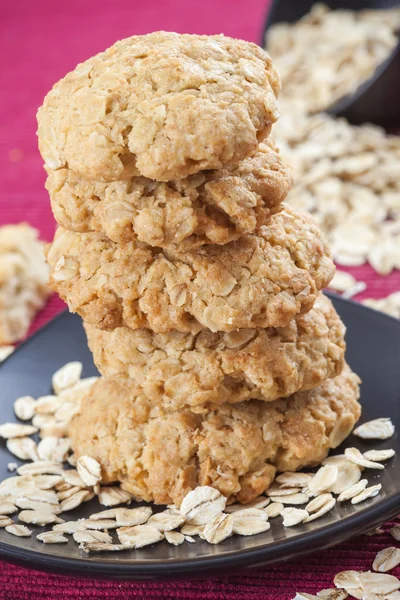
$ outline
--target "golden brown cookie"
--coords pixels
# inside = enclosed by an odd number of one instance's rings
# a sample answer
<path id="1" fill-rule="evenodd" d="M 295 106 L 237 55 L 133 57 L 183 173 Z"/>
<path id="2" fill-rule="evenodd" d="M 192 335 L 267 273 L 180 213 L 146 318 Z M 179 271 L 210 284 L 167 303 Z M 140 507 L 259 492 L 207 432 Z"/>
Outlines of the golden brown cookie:
<path id="1" fill-rule="evenodd" d="M 216 331 L 233 331 L 239 328 L 274 327 L 286 326 L 297 314 L 306 312 L 312 308 L 320 290 L 329 284 L 334 272 L 334 266 L 319 229 L 307 216 L 286 207 L 283 211 L 273 216 L 268 226 L 260 228 L 259 233 L 246 236 L 223 246 L 207 245 L 192 251 L 184 252 L 154 248 L 134 241 L 118 245 L 99 233 L 79 234 L 59 228 L 52 245 L 47 250 L 51 272 L 50 284 L 68 303 L 71 311 L 77 312 L 89 323 L 101 329 L 112 329 L 123 326 L 132 328 L 149 327 L 156 332 L 162 333 L 174 330 L 196 333 L 204 327 Z"/>
<path id="2" fill-rule="evenodd" d="M 143 396 L 136 396 L 109 379 L 99 379 L 83 399 L 80 414 L 71 422 L 70 433 L 75 456 L 88 455 L 98 460 L 102 467 L 102 479 L 105 484 L 118 481 L 139 500 L 153 501 L 159 504 L 180 503 L 187 492 L 199 485 L 211 485 L 227 496 L 246 504 L 267 489 L 272 481 L 276 471 L 294 470 L 307 466 L 315 466 L 324 459 L 330 448 L 335 448 L 349 435 L 360 414 L 358 377 L 346 366 L 340 376 L 327 380 L 313 391 L 300 392 L 287 399 L 269 403 L 253 400 L 233 405 L 225 403 L 216 410 L 203 414 L 196 414 L 188 410 L 164 413 Z"/>
<path id="3" fill-rule="evenodd" d="M 181 250 L 188 250 L 207 244 L 225 244 L 247 233 L 252 233 L 257 227 L 267 224 L 271 215 L 280 210 L 280 205 L 288 193 L 292 181 L 290 171 L 281 161 L 273 142 L 261 143 L 255 154 L 234 166 L 228 166 L 216 171 L 205 171 L 177 181 L 162 183 L 142 177 L 133 177 L 126 180 L 104 183 L 83 179 L 66 167 L 55 171 L 47 169 L 48 175 L 46 186 L 49 192 L 55 217 L 59 224 L 67 229 L 80 232 L 98 231 L 103 233 L 115 242 L 125 242 L 136 239 L 150 245 L 166 248 L 176 246 Z"/>
<path id="4" fill-rule="evenodd" d="M 227 164 L 235 164 L 253 152 L 270 131 L 272 125 L 278 118 L 276 99 L 280 89 L 280 81 L 268 54 L 255 44 L 218 35 L 214 36 L 183 35 L 167 32 L 156 32 L 147 35 L 131 37 L 118 42 L 108 49 L 79 65 L 56 84 L 46 97 L 38 113 L 39 148 L 48 168 L 53 170 L 68 167 L 84 178 L 100 181 L 115 181 L 139 174 L 161 181 L 180 179 L 205 169 L 218 169 Z"/>
<path id="5" fill-rule="evenodd" d="M 199 413 L 224 402 L 235 403 L 253 398 L 269 401 L 318 386 L 327 378 L 338 375 L 343 368 L 345 347 L 344 336 L 345 328 L 329 299 L 321 294 L 312 310 L 304 315 L 299 315 L 284 328 L 272 328 L 244 329 L 228 333 L 213 333 L 206 328 L 196 335 L 173 331 L 166 334 L 156 334 L 148 329 L 119 328 L 109 332 L 86 325 L 89 346 L 97 366 L 102 374 L 113 379 L 138 394 L 144 393 L 152 403 L 160 405 L 169 411 L 189 407 Z"/>

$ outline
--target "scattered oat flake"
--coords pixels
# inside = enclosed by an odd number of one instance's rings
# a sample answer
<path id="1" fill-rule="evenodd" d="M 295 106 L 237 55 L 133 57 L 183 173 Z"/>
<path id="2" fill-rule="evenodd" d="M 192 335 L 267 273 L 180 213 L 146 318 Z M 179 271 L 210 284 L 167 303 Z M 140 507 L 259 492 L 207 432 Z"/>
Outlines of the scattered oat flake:
<path id="1" fill-rule="evenodd" d="M 4 528 L 8 526 L 13 524 L 13 520 L 9 517 L 6 515 L 1 515 L 0 513 L 0 528 Z"/>
<path id="2" fill-rule="evenodd" d="M 118 526 L 131 526 L 140 525 L 146 523 L 152 514 L 152 509 L 146 505 L 142 507 L 134 508 L 135 509 L 119 508 L 115 509 L 116 514 L 115 518 L 117 522 Z"/>
<path id="3" fill-rule="evenodd" d="M 337 499 L 338 502 L 343 502 L 351 499 L 356 496 L 363 491 L 366 487 L 368 483 L 368 479 L 363 479 L 359 481 L 359 482 L 348 488 L 339 495 Z"/>
<path id="4" fill-rule="evenodd" d="M 17 470 L 18 466 L 18 464 L 14 462 L 9 462 L 7 465 L 7 470 L 11 472 L 15 472 Z"/>
<path id="5" fill-rule="evenodd" d="M 85 542 L 88 543 L 95 542 L 108 543 L 112 543 L 112 537 L 107 533 L 102 531 L 90 530 L 85 530 L 83 531 L 77 531 L 73 533 L 73 537 L 74 541 L 80 544 Z"/>
<path id="6" fill-rule="evenodd" d="M 353 287 L 347 290 L 342 293 L 342 297 L 346 299 L 350 299 L 359 294 L 363 292 L 367 289 L 367 284 L 363 281 L 357 281 Z"/>
<path id="7" fill-rule="evenodd" d="M 11 502 L 2 502 L 0 499 L 0 514 L 3 515 L 7 515 L 14 514 L 18 510 L 16 506 Z"/>
<path id="8" fill-rule="evenodd" d="M 232 515 L 222 513 L 216 517 L 211 521 L 205 525 L 202 535 L 203 539 L 212 544 L 217 544 L 221 542 L 232 535 L 233 531 L 233 519 Z"/>
<path id="9" fill-rule="evenodd" d="M 34 476 L 33 479 L 36 486 L 41 489 L 51 489 L 57 485 L 62 481 L 62 475 L 44 475 L 40 474 Z"/>
<path id="10" fill-rule="evenodd" d="M 114 509 L 110 509 L 95 513 L 89 516 L 89 518 L 91 521 L 107 519 L 111 519 L 115 520 L 116 519 L 117 509 L 113 508 Z"/>
<path id="11" fill-rule="evenodd" d="M 61 400 L 57 396 L 53 395 L 46 395 L 38 398 L 35 404 L 35 413 L 42 415 L 53 415 L 56 411 L 61 405 Z"/>
<path id="12" fill-rule="evenodd" d="M 39 443 L 37 447 L 37 452 L 40 460 L 49 461 L 64 462 L 69 452 L 71 447 L 71 443 L 69 439 L 65 438 L 61 438 L 50 436 L 42 439 Z"/>
<path id="13" fill-rule="evenodd" d="M 16 415 L 20 420 L 27 421 L 31 420 L 33 418 L 35 411 L 35 406 L 36 402 L 34 398 L 30 396 L 23 396 L 14 401 L 14 411 Z"/>
<path id="14" fill-rule="evenodd" d="M 7 440 L 6 445 L 8 450 L 15 456 L 21 460 L 28 460 L 35 461 L 38 459 L 37 448 L 36 442 L 32 439 L 28 437 L 21 437 L 17 438 L 12 438 Z"/>
<path id="15" fill-rule="evenodd" d="M 57 494 L 52 490 L 43 490 L 39 488 L 36 488 L 31 491 L 26 492 L 25 495 L 26 498 L 31 500 L 44 502 L 46 503 L 58 505 L 58 501 Z"/>
<path id="16" fill-rule="evenodd" d="M 266 493 L 270 498 L 274 498 L 276 496 L 290 495 L 295 494 L 301 492 L 301 488 L 297 487 L 289 487 L 283 488 L 278 485 L 274 482 L 267 491 Z"/>
<path id="17" fill-rule="evenodd" d="M 266 519 L 266 515 L 264 512 L 264 518 L 261 516 L 256 516 L 241 514 L 239 512 L 232 514 L 233 524 L 233 533 L 239 535 L 245 536 L 254 535 L 268 531 L 270 529 L 270 525 Z"/>
<path id="18" fill-rule="evenodd" d="M 302 488 L 308 486 L 313 477 L 312 474 L 297 472 L 284 472 L 277 476 L 275 480 L 279 484 L 281 488 L 290 488 L 297 487 Z"/>
<path id="19" fill-rule="evenodd" d="M 232 516 L 234 520 L 238 518 L 255 517 L 260 518 L 267 522 L 268 518 L 268 515 L 267 515 L 265 510 L 263 509 L 250 508 L 246 508 L 247 505 L 242 506 L 242 510 L 238 511 L 236 511 L 232 515 Z"/>
<path id="20" fill-rule="evenodd" d="M 51 461 L 38 461 L 34 463 L 30 463 L 20 466 L 17 471 L 19 475 L 26 475 L 45 474 L 49 475 L 53 474 L 55 475 L 63 473 L 63 468 L 62 464 L 57 462 Z"/>
<path id="21" fill-rule="evenodd" d="M 332 588 L 328 589 L 324 589 L 317 592 L 317 598 L 325 600 L 344 600 L 348 597 L 348 593 L 344 589 L 336 588 Z"/>
<path id="22" fill-rule="evenodd" d="M 59 506 L 40 501 L 35 501 L 28 499 L 24 497 L 20 497 L 15 500 L 15 502 L 19 509 L 30 510 L 41 512 L 48 512 L 54 514 L 60 514 L 61 510 Z"/>
<path id="23" fill-rule="evenodd" d="M 122 544 L 129 544 L 135 548 L 139 548 L 159 542 L 164 538 L 163 533 L 153 527 L 146 525 L 140 525 L 132 527 L 124 527 L 117 529 L 117 534 L 119 539 Z"/>
<path id="24" fill-rule="evenodd" d="M 91 487 L 97 484 L 101 479 L 101 466 L 98 461 L 89 456 L 80 456 L 77 460 L 77 471 L 79 475 L 85 484 L 87 486 Z"/>
<path id="25" fill-rule="evenodd" d="M 379 594 L 383 595 L 388 594 L 397 590 L 400 588 L 400 581 L 395 577 L 391 575 L 380 573 L 366 572 L 362 572 L 364 573 L 359 573 L 359 577 L 361 586 L 364 592 Z"/>
<path id="26" fill-rule="evenodd" d="M 76 469 L 68 469 L 63 472 L 63 477 L 64 481 L 72 486 L 82 487 L 81 488 L 85 487 L 85 484 L 82 479 L 78 473 Z"/>
<path id="27" fill-rule="evenodd" d="M 282 503 L 274 502 L 268 506 L 264 509 L 266 513 L 269 518 L 274 518 L 281 515 L 283 508 L 284 510 L 284 506 Z"/>
<path id="28" fill-rule="evenodd" d="M 5 531 L 17 537 L 30 537 L 32 533 L 32 531 L 27 527 L 23 525 L 14 523 L 11 525 L 9 525 L 5 527 Z"/>
<path id="29" fill-rule="evenodd" d="M 42 439 L 46 437 L 51 436 L 62 438 L 67 436 L 68 428 L 68 423 L 64 422 L 56 422 L 54 419 L 54 422 L 49 423 L 42 426 L 40 430 L 39 435 Z"/>
<path id="30" fill-rule="evenodd" d="M 338 477 L 339 472 L 337 466 L 333 465 L 325 465 L 319 469 L 307 487 L 315 494 L 320 494 L 318 493 L 329 491 L 335 483 Z"/>
<path id="31" fill-rule="evenodd" d="M 391 536 L 395 539 L 395 540 L 400 541 L 400 525 L 395 525 L 390 531 Z"/>
<path id="32" fill-rule="evenodd" d="M 209 524 L 214 518 L 220 515 L 225 508 L 226 502 L 226 498 L 217 490 L 208 486 L 199 486 L 187 494 L 183 499 L 180 507 L 180 511 L 187 521 L 195 525 Z"/>
<path id="33" fill-rule="evenodd" d="M 132 495 L 128 492 L 116 486 L 110 487 L 101 487 L 98 496 L 99 502 L 104 506 L 116 506 L 120 504 L 127 503 L 129 504 L 132 500 Z"/>
<path id="34" fill-rule="evenodd" d="M 61 534 L 53 531 L 48 531 L 50 532 L 45 532 L 41 533 L 36 536 L 37 539 L 45 544 L 61 544 L 66 543 L 68 542 L 68 538 Z"/>
<path id="35" fill-rule="evenodd" d="M 82 371 L 82 363 L 77 361 L 73 361 L 66 364 L 53 374 L 52 381 L 52 386 L 55 393 L 58 394 L 67 389 L 72 387 L 78 383 L 80 379 Z"/>
<path id="36" fill-rule="evenodd" d="M 345 449 L 345 456 L 352 462 L 356 464 L 365 468 L 383 470 L 384 466 L 379 463 L 371 461 L 366 459 L 363 455 L 357 448 L 352 447 Z"/>
<path id="37" fill-rule="evenodd" d="M 373 567 L 374 571 L 385 573 L 392 570 L 400 564 L 400 549 L 393 547 L 388 547 L 378 552 L 373 562 Z"/>
<path id="38" fill-rule="evenodd" d="M 66 522 L 54 525 L 52 529 L 57 532 L 62 533 L 72 534 L 79 531 L 86 531 L 85 519 L 81 519 L 76 521 L 66 521 Z"/>
<path id="39" fill-rule="evenodd" d="M 379 439 L 383 440 L 391 438 L 394 434 L 395 428 L 390 418 L 380 418 L 368 422 L 361 425 L 356 428 L 353 432 L 353 434 L 361 438 L 366 439 Z"/>
<path id="40" fill-rule="evenodd" d="M 284 508 L 281 512 L 283 519 L 283 524 L 285 527 L 289 527 L 297 525 L 303 522 L 309 515 L 307 511 L 303 509 L 291 508 Z"/>
<path id="41" fill-rule="evenodd" d="M 354 505 L 364 501 L 364 500 L 375 497 L 377 495 L 378 495 L 382 487 L 382 485 L 381 484 L 377 484 L 372 486 L 365 489 L 356 496 L 352 498 L 351 503 Z"/>
<path id="42" fill-rule="evenodd" d="M 273 498 L 275 502 L 284 504 L 297 505 L 301 505 L 307 503 L 309 500 L 309 496 L 304 493 L 294 493 L 296 494 L 292 494 L 280 496 L 276 496 Z"/>
<path id="43" fill-rule="evenodd" d="M 82 488 L 81 488 L 77 486 L 73 487 L 69 487 L 60 491 L 57 492 L 57 497 L 60 502 L 66 500 L 80 491 L 82 491 Z M 89 490 L 84 490 L 87 491 L 89 494 Z"/>
<path id="44" fill-rule="evenodd" d="M 322 508 L 325 504 L 333 498 L 332 494 L 328 493 L 324 493 L 314 498 L 309 502 L 305 508 L 306 511 L 310 513 L 316 512 Z"/>
<path id="45" fill-rule="evenodd" d="M 344 588 L 347 592 L 351 594 L 351 590 L 358 590 L 361 586 L 360 579 L 359 577 L 360 573 L 356 571 L 352 570 L 349 570 L 337 573 L 334 579 L 334 583 L 337 588 Z"/>
<path id="46" fill-rule="evenodd" d="M 46 425 L 51 422 L 55 423 L 55 418 L 50 415 L 39 414 L 35 414 L 32 420 L 32 424 L 40 429 L 45 425 Z"/>
<path id="47" fill-rule="evenodd" d="M 129 550 L 133 547 L 128 545 L 122 544 L 111 544 L 99 542 L 93 542 L 85 543 L 85 542 L 80 544 L 79 548 L 86 553 L 97 552 L 116 552 Z"/>
<path id="48" fill-rule="evenodd" d="M 15 423 L 6 423 L 0 426 L 0 437 L 7 439 L 29 436 L 35 433 L 37 433 L 38 429 L 31 425 L 26 425 Z"/>
<path id="49" fill-rule="evenodd" d="M 30 491 L 35 488 L 35 482 L 31 480 L 27 480 L 22 477 L 11 477 L 4 480 L 0 483 L 0 497 L 11 496 L 15 496 L 25 492 Z"/>
<path id="50" fill-rule="evenodd" d="M 171 531 L 177 528 L 185 522 L 185 517 L 179 514 L 175 514 L 168 509 L 166 511 L 154 514 L 148 519 L 147 524 L 157 529 L 162 532 Z"/>
<path id="51" fill-rule="evenodd" d="M 317 596 L 314 596 L 314 595 L 302 592 L 303 593 L 296 592 L 296 594 L 293 600 L 318 600 Z"/>
<path id="52" fill-rule="evenodd" d="M 225 507 L 224 512 L 229 513 L 233 513 L 244 508 L 255 508 L 262 509 L 269 505 L 272 499 L 261 496 L 251 502 L 245 505 L 236 503 L 229 505 Z"/>
<path id="53" fill-rule="evenodd" d="M 169 543 L 176 546 L 180 545 L 185 541 L 185 537 L 182 533 L 174 531 L 166 531 L 165 534 L 165 538 L 167 541 Z"/>
<path id="54" fill-rule="evenodd" d="M 350 290 L 354 287 L 357 282 L 353 275 L 344 271 L 341 271 L 337 269 L 333 278 L 328 287 L 339 292 L 344 292 Z"/>
<path id="55" fill-rule="evenodd" d="M 86 528 L 91 530 L 116 529 L 118 526 L 116 521 L 112 519 L 104 519 L 100 520 L 100 519 L 92 521 L 91 519 L 86 519 L 84 522 Z"/>
<path id="56" fill-rule="evenodd" d="M 354 463 L 346 459 L 336 462 L 335 465 L 338 470 L 338 476 L 333 486 L 329 490 L 335 494 L 339 494 L 358 482 L 361 478 L 362 472 L 360 467 Z"/>
<path id="57" fill-rule="evenodd" d="M 328 513 L 334 507 L 336 503 L 336 499 L 334 498 L 330 498 L 332 499 L 326 501 L 324 505 L 317 511 L 307 517 L 304 521 L 304 523 L 307 523 L 315 520 Z"/>
<path id="58" fill-rule="evenodd" d="M 386 450 L 370 450 L 366 452 L 364 452 L 364 457 L 368 460 L 374 461 L 377 462 L 389 460 L 391 458 L 395 455 L 395 451 L 392 449 L 388 449 Z"/>
<path id="59" fill-rule="evenodd" d="M 181 532 L 186 535 L 192 536 L 197 535 L 195 536 L 199 535 L 203 532 L 204 526 L 205 525 L 198 525 L 186 524 L 181 528 Z"/>
<path id="60" fill-rule="evenodd" d="M 87 499 L 89 495 L 89 490 L 80 490 L 68 498 L 62 501 L 60 505 L 62 511 L 67 512 L 75 509 Z"/>
<path id="61" fill-rule="evenodd" d="M 21 521 L 28 524 L 45 525 L 55 523 L 62 523 L 63 521 L 58 517 L 54 514 L 50 512 L 30 510 L 24 510 L 19 513 L 18 518 Z"/>

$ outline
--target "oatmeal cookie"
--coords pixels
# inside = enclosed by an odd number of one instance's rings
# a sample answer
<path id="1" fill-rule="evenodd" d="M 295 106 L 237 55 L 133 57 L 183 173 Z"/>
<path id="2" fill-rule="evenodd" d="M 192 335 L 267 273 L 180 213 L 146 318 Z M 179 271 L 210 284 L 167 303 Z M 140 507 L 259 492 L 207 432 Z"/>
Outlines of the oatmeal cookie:
<path id="1" fill-rule="evenodd" d="M 144 393 L 152 403 L 161 405 L 166 409 L 175 410 L 187 407 L 200 412 L 207 410 L 211 406 L 226 402 L 235 403 L 253 398 L 269 401 L 318 386 L 327 378 L 338 375 L 343 368 L 345 347 L 344 338 L 345 328 L 329 299 L 321 294 L 312 310 L 306 314 L 298 316 L 283 328 L 242 329 L 229 333 L 214 333 L 206 328 L 196 335 L 173 331 L 166 334 L 156 334 L 147 329 L 118 328 L 111 332 L 103 331 L 86 324 L 87 338 L 96 364 L 102 374 L 113 379 L 138 394 Z"/>
<path id="2" fill-rule="evenodd" d="M 38 240 L 38 232 L 27 224 L 23 223 L 16 225 L 7 225 L 0 228 L 0 345 L 12 344 L 22 339 L 27 333 L 34 315 L 43 307 L 49 294 L 47 283 L 48 277 L 48 269 L 44 257 L 44 243 Z"/>
<path id="3" fill-rule="evenodd" d="M 248 503 L 269 487 L 277 471 L 295 470 L 307 466 L 315 466 L 324 459 L 330 448 L 335 448 L 348 436 L 360 415 L 358 377 L 346 367 L 340 376 L 327 380 L 313 391 L 299 392 L 287 399 L 268 403 L 252 400 L 234 405 L 225 403 L 216 410 L 197 415 L 188 409 L 169 413 L 153 407 L 151 402 L 144 396 L 136 396 L 109 379 L 101 378 L 83 399 L 80 413 L 73 420 L 69 429 L 75 456 L 88 455 L 98 460 L 102 466 L 102 481 L 108 483 L 118 481 L 139 500 L 153 501 L 159 504 L 180 503 L 187 492 L 199 485 L 210 485 L 220 490 L 224 495 Z"/>
<path id="4" fill-rule="evenodd" d="M 291 186 L 292 181 L 289 169 L 281 162 L 278 151 L 269 138 L 266 143 L 261 143 L 255 154 L 235 166 L 228 166 L 216 171 L 205 171 L 177 181 L 161 183 L 142 177 L 133 177 L 126 180 L 104 183 L 83 179 L 67 168 L 52 171 L 47 168 L 48 176 L 46 186 L 49 192 L 55 217 L 59 224 L 67 229 L 80 232 L 100 231 L 116 242 L 123 243 L 135 239 L 151 245 L 165 248 L 179 246 L 180 250 L 188 250 L 207 244 L 225 244 L 247 233 L 252 233 L 257 227 L 267 224 L 271 215 L 278 211 Z"/>
<path id="5" fill-rule="evenodd" d="M 112 329 L 123 326 L 132 328 L 149 327 L 158 334 L 174 330 L 194 333 L 205 327 L 215 331 L 233 331 L 240 328 L 273 327 L 286 326 L 297 314 L 306 312 L 311 309 L 321 289 L 327 286 L 334 273 L 334 266 L 328 250 L 316 225 L 307 216 L 286 207 L 283 211 L 273 216 L 269 225 L 260 228 L 259 233 L 246 236 L 223 246 L 207 245 L 193 251 L 183 252 L 153 248 L 139 242 L 117 244 L 98 233 L 79 234 L 59 228 L 54 241 L 46 250 L 51 271 L 50 284 L 68 303 L 71 311 L 77 312 L 89 323 L 101 329 Z"/>
<path id="6" fill-rule="evenodd" d="M 270 131 L 272 125 L 278 118 L 276 99 L 280 89 L 280 81 L 268 54 L 255 44 L 218 35 L 214 36 L 182 35 L 168 32 L 157 32 L 146 35 L 131 37 L 118 42 L 104 52 L 89 59 L 54 85 L 38 112 L 39 148 L 48 168 L 55 170 L 67 166 L 82 177 L 99 181 L 115 181 L 139 174 L 160 181 L 180 179 L 204 169 L 218 169 L 227 164 L 235 164 L 253 152 Z"/>

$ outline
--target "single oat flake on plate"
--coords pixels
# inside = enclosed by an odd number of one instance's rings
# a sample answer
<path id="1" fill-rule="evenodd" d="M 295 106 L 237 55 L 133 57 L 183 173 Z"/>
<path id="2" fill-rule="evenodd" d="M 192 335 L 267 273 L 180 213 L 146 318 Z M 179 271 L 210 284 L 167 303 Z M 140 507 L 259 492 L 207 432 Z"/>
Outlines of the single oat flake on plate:
<path id="1" fill-rule="evenodd" d="M 394 435 L 395 427 L 390 418 L 380 418 L 368 422 L 361 425 L 356 428 L 353 432 L 353 434 L 363 439 L 379 439 L 383 440 L 391 438 Z"/>

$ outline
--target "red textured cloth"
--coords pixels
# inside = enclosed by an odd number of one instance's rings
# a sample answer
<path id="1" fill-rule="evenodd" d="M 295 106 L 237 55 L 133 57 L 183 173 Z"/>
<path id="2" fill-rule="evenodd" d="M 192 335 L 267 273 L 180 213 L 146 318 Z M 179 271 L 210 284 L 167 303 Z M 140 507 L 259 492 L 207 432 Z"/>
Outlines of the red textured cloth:
<path id="1" fill-rule="evenodd" d="M 54 223 L 44 185 L 42 161 L 37 150 L 35 112 L 52 84 L 78 63 L 108 46 L 119 38 L 160 29 L 194 33 L 223 33 L 257 42 L 260 38 L 269 0 L 92 0 L 29 0 L 3 1 L 0 6 L 0 225 L 25 220 L 39 229 L 42 237 L 50 241 L 54 231 Z M 296 590 L 314 593 L 323 587 L 331 587 L 334 573 L 347 568 L 369 569 L 376 551 L 394 542 L 387 533 L 377 537 L 359 538 L 327 552 L 292 563 L 203 582 L 151 583 L 117 583 L 52 576 L 0 563 L 0 600 L 55 600 L 111 598 L 217 600 L 290 599 Z M 368 266 L 351 270 L 356 277 L 367 281 L 368 289 L 364 296 L 381 297 L 400 288 L 400 273 L 396 272 L 387 277 L 378 277 Z M 38 328 L 63 308 L 63 303 L 53 296 L 33 325 L 32 331 Z"/>

